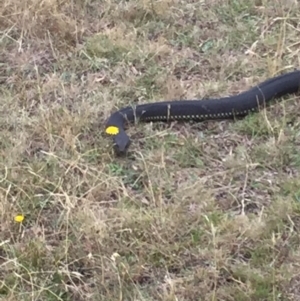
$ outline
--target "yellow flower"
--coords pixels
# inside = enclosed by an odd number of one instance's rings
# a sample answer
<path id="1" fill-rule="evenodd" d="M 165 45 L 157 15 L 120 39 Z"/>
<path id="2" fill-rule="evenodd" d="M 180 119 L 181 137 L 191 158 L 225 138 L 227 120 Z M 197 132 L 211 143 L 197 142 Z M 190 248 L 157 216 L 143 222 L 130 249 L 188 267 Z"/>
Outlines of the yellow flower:
<path id="1" fill-rule="evenodd" d="M 110 135 L 117 135 L 119 132 L 119 128 L 115 126 L 110 126 L 106 128 L 106 133 Z"/>
<path id="2" fill-rule="evenodd" d="M 23 216 L 25 215 L 16 215 L 14 218 L 15 222 L 22 223 L 25 217 Z"/>

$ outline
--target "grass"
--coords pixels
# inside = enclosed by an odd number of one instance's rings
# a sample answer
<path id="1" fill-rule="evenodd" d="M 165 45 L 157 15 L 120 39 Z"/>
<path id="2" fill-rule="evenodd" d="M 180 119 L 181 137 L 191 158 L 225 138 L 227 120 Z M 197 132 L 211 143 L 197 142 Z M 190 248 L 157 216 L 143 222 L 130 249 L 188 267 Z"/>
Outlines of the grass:
<path id="1" fill-rule="evenodd" d="M 5 301 L 72 300 L 144 300 L 224 300 L 228 301 L 267 300 L 300 300 L 299 275 L 300 179 L 299 97 L 293 94 L 266 110 L 236 122 L 228 121 L 178 125 L 140 124 L 127 130 L 133 140 L 128 157 L 116 157 L 112 151 L 111 140 L 103 134 L 105 120 L 111 112 L 125 105 L 166 99 L 214 97 L 238 93 L 276 74 L 296 68 L 299 63 L 299 2 L 282 0 L 184 1 L 180 0 L 110 1 L 71 1 L 3 0 L 0 5 L 0 87 L 1 91 L 0 146 L 0 216 L 0 299 Z M 26 219 L 21 223 L 15 223 L 14 216 L 22 213 Z"/>

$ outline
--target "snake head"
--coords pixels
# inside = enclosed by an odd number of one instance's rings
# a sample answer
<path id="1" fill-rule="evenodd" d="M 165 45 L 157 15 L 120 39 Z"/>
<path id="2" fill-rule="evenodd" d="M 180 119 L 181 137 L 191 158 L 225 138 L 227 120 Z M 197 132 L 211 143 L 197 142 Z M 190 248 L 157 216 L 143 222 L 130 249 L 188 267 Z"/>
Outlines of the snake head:
<path id="1" fill-rule="evenodd" d="M 114 125 L 111 125 L 107 126 L 105 131 L 106 133 L 107 134 L 113 137 L 114 144 L 114 148 L 117 153 L 121 154 L 125 152 L 128 148 L 131 142 L 123 127 L 118 126 Z"/>
<path id="2" fill-rule="evenodd" d="M 114 144 L 114 148 L 116 152 L 120 154 L 126 152 L 131 143 L 131 142 L 128 136 L 125 132 L 126 131 L 122 130 L 116 135 L 114 135 L 113 140 Z"/>

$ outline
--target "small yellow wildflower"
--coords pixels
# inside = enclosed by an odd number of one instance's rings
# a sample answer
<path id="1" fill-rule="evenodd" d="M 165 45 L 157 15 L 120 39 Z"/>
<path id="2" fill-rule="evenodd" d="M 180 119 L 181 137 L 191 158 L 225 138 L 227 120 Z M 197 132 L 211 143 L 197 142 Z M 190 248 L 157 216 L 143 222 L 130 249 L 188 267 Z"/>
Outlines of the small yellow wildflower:
<path id="1" fill-rule="evenodd" d="M 117 135 L 119 132 L 119 128 L 115 126 L 110 126 L 106 128 L 106 133 L 110 135 Z"/>
<path id="2" fill-rule="evenodd" d="M 22 223 L 25 217 L 23 216 L 25 215 L 19 214 L 21 215 L 16 215 L 14 218 L 15 222 Z"/>

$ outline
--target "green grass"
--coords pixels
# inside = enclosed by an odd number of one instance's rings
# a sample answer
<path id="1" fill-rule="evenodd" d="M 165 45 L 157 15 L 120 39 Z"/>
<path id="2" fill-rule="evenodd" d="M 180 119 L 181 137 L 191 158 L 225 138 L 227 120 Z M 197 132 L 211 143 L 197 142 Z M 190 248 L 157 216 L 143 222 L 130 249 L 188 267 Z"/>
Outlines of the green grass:
<path id="1" fill-rule="evenodd" d="M 247 301 L 258 300 L 299 300 L 299 228 L 300 200 L 299 111 L 300 107 L 297 95 L 286 97 L 266 110 L 238 121 L 207 122 L 200 124 L 139 124 L 127 130 L 133 141 L 127 157 L 115 157 L 110 139 L 104 135 L 104 122 L 111 112 L 123 106 L 166 99 L 217 97 L 238 93 L 278 73 L 296 68 L 299 61 L 298 33 L 299 5 L 294 1 L 168 1 L 96 1 L 54 2 L 4 0 L 0 5 L 0 89 L 1 93 L 0 122 L 0 300 L 20 300 L 92 300 L 186 301 L 205 300 Z M 18 213 L 26 217 L 21 224 L 13 221 Z"/>

